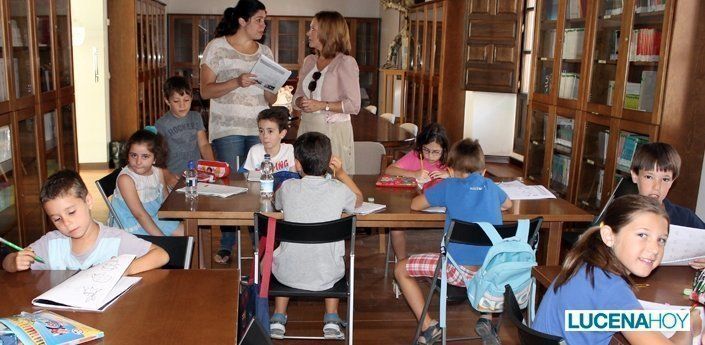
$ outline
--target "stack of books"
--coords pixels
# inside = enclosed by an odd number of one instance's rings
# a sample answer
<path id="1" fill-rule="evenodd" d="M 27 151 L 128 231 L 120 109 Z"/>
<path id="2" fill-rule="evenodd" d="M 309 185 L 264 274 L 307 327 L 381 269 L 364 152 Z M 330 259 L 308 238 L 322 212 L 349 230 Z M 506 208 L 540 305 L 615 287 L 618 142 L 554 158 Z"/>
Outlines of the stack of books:
<path id="1" fill-rule="evenodd" d="M 635 4 L 635 13 L 642 13 L 657 12 L 664 11 L 665 9 L 666 0 L 637 0 Z"/>
<path id="2" fill-rule="evenodd" d="M 564 38 L 563 51 L 562 53 L 563 59 L 581 59 L 583 52 L 584 28 L 572 28 L 564 30 Z"/>
<path id="3" fill-rule="evenodd" d="M 557 184 L 561 189 L 565 189 L 568 185 L 569 181 L 570 166 L 571 162 L 571 158 L 565 155 L 557 153 L 553 155 L 552 163 L 551 178 L 552 184 Z"/>
<path id="4" fill-rule="evenodd" d="M 633 30 L 632 37 L 630 41 L 629 52 L 629 61 L 648 62 L 658 62 L 659 58 L 661 39 L 661 32 L 653 28 L 644 28 Z"/>
<path id="5" fill-rule="evenodd" d="M 626 132 L 621 132 L 620 135 L 618 147 L 617 166 L 617 170 L 621 171 L 626 173 L 630 171 L 631 164 L 635 153 L 639 146 L 643 145 L 644 143 L 648 143 L 648 138 L 647 136 Z"/>
<path id="6" fill-rule="evenodd" d="M 565 99 L 577 99 L 580 80 L 580 73 L 570 73 L 565 71 L 561 73 L 560 85 L 559 90 L 559 97 Z"/>
<path id="7" fill-rule="evenodd" d="M 656 79 L 657 71 L 653 70 L 645 70 L 641 72 L 641 83 L 635 83 L 627 82 L 625 94 L 625 108 L 651 112 L 653 109 L 655 86 L 656 86 Z"/>

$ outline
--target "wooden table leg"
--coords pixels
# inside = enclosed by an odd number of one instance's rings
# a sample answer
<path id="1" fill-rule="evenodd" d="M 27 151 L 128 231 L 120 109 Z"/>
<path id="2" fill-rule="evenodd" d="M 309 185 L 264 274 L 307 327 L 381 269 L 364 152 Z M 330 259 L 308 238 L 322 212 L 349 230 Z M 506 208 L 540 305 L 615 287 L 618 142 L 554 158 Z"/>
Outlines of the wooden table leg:
<path id="1" fill-rule="evenodd" d="M 194 268 L 194 267 L 203 268 L 202 263 L 199 255 L 201 251 L 199 246 L 200 246 L 199 236 L 198 231 L 197 219 L 188 219 L 188 218 L 184 220 L 184 228 L 186 236 L 191 236 L 194 240 L 194 247 L 192 252 L 191 263 L 191 267 Z"/>
<path id="2" fill-rule="evenodd" d="M 203 261 L 203 265 L 200 267 L 207 269 L 211 269 L 211 261 L 212 256 L 211 249 L 211 226 L 206 226 L 198 229 L 198 233 L 200 238 L 199 242 L 201 243 L 201 257 Z"/>
<path id="3" fill-rule="evenodd" d="M 562 240 L 563 222 L 550 222 L 549 227 L 548 240 L 546 254 L 546 265 L 559 265 L 560 255 Z"/>
<path id="4" fill-rule="evenodd" d="M 386 251 L 387 244 L 385 243 L 387 242 L 386 237 L 386 229 L 384 228 L 377 228 L 379 236 L 379 252 L 384 254 Z"/>

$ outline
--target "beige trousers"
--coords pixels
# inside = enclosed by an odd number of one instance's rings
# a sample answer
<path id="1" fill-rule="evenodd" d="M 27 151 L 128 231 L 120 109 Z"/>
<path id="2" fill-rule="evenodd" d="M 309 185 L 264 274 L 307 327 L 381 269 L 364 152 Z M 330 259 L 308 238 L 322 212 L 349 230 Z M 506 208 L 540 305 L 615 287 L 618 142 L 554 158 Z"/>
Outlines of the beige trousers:
<path id="1" fill-rule="evenodd" d="M 297 135 L 299 136 L 307 132 L 320 132 L 327 136 L 331 141 L 333 155 L 339 157 L 343 163 L 343 168 L 347 174 L 354 174 L 355 159 L 353 131 L 351 122 L 349 121 L 330 123 L 326 123 L 322 114 L 310 113 L 302 113 L 301 120 Z"/>

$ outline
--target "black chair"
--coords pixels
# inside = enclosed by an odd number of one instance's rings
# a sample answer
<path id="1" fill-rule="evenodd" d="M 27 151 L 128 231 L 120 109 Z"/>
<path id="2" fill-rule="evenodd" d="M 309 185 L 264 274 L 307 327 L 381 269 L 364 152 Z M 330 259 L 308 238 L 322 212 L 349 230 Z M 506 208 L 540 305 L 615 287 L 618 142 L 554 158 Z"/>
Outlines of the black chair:
<path id="1" fill-rule="evenodd" d="M 518 329 L 518 336 L 521 345 L 565 345 L 566 343 L 563 338 L 536 331 L 524 324 L 524 318 L 511 286 L 507 284 L 505 287 L 504 300 L 503 318 L 511 320 L 512 324 Z"/>
<path id="2" fill-rule="evenodd" d="M 492 246 L 492 242 L 481 227 L 475 223 L 452 220 L 448 230 L 445 236 L 445 243 L 451 243 L 481 246 Z M 426 299 L 420 320 L 417 326 L 415 337 L 413 343 L 416 343 L 420 335 L 424 319 L 428 311 L 432 297 L 435 291 L 440 291 L 441 287 L 441 282 L 440 277 L 442 264 L 442 260 L 438 260 L 432 280 L 431 288 Z M 542 216 L 529 220 L 529 227 L 528 242 L 535 251 L 539 241 L 539 230 L 543 220 Z M 459 287 L 447 284 L 447 301 L 452 302 L 461 302 L 467 300 L 467 292 L 465 287 Z M 518 223 L 510 223 L 494 226 L 502 238 L 507 238 L 515 236 L 517 231 Z M 531 294 L 529 298 L 529 309 L 533 314 L 533 307 L 535 291 L 535 284 L 532 283 L 530 290 Z M 450 339 L 446 339 L 446 329 L 443 329 L 443 342 L 473 339 L 479 339 L 476 337 L 467 337 Z"/>
<path id="3" fill-rule="evenodd" d="M 264 328 L 257 319 L 253 317 L 248 324 L 244 332 L 238 345 L 273 345 L 270 336 L 264 329 Z"/>
<path id="4" fill-rule="evenodd" d="M 275 241 L 308 244 L 317 244 L 330 243 L 350 239 L 349 266 L 344 277 L 340 280 L 330 289 L 322 291 L 311 291 L 292 288 L 281 283 L 272 275 L 269 288 L 269 295 L 275 297 L 306 297 L 347 299 L 347 335 L 346 340 L 347 344 L 353 344 L 353 316 L 354 292 L 355 244 L 356 217 L 352 216 L 327 222 L 315 223 L 294 223 L 281 220 L 277 220 Z M 267 234 L 268 217 L 257 212 L 254 216 L 254 252 L 255 262 L 259 262 L 259 237 Z M 284 339 L 324 339 L 323 337 L 303 336 L 285 336 Z M 255 274 L 259 275 L 256 268 Z"/>
<path id="5" fill-rule="evenodd" d="M 111 173 L 96 181 L 96 186 L 108 208 L 110 215 L 108 223 L 109 225 L 113 224 L 120 228 L 124 228 L 122 224 L 110 202 L 110 198 L 113 194 L 116 188 L 117 179 L 119 174 L 122 169 L 121 168 L 117 168 L 111 172 Z M 115 222 L 113 223 L 110 222 L 111 218 Z"/>
<path id="6" fill-rule="evenodd" d="M 161 268 L 168 269 L 190 269 L 191 259 L 194 241 L 193 237 L 189 236 L 160 236 L 138 235 L 136 236 L 150 242 L 155 245 L 160 247 L 166 251 L 169 255 L 169 262 Z"/>
<path id="7" fill-rule="evenodd" d="M 565 232 L 562 237 L 569 248 L 573 247 L 581 235 L 589 228 L 600 224 L 604 217 L 606 210 L 613 200 L 617 198 L 625 195 L 638 194 L 638 186 L 632 181 L 631 176 L 622 176 L 617 183 L 617 185 L 599 213 L 595 217 L 590 225 L 585 230 Z"/>

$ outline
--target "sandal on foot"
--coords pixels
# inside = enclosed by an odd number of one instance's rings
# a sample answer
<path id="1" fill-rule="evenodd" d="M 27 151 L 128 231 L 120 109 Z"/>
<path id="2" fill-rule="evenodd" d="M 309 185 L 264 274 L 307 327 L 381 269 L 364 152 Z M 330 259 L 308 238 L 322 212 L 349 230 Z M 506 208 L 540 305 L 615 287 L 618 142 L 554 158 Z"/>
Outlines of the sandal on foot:
<path id="1" fill-rule="evenodd" d="M 283 314 L 279 313 L 274 313 L 270 319 L 270 337 L 273 339 L 284 339 L 284 337 L 286 330 L 285 326 L 287 322 L 287 316 Z"/>
<path id="2" fill-rule="evenodd" d="M 441 339 L 442 335 L 442 331 L 438 323 L 435 323 L 423 331 L 417 342 L 418 344 L 425 345 L 429 345 L 433 344 L 437 342 Z"/>
<path id="3" fill-rule="evenodd" d="M 483 345 L 500 345 L 501 343 L 494 327 L 489 319 L 484 318 L 480 318 L 476 324 L 475 328 L 477 335 L 481 337 Z"/>
<path id="4" fill-rule="evenodd" d="M 214 261 L 217 263 L 222 264 L 227 264 L 230 262 L 231 256 L 231 251 L 224 249 L 220 249 L 216 254 L 214 257 Z"/>
<path id="5" fill-rule="evenodd" d="M 345 339 L 345 335 L 341 329 L 347 325 L 339 318 L 338 314 L 333 313 L 329 314 L 324 314 L 324 324 L 323 331 L 325 339 L 331 339 L 340 340 Z"/>

